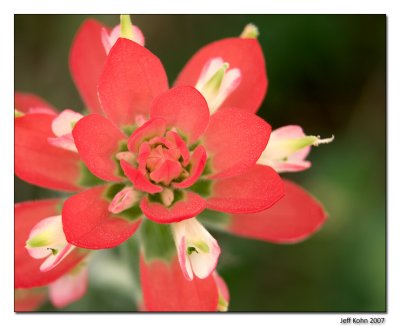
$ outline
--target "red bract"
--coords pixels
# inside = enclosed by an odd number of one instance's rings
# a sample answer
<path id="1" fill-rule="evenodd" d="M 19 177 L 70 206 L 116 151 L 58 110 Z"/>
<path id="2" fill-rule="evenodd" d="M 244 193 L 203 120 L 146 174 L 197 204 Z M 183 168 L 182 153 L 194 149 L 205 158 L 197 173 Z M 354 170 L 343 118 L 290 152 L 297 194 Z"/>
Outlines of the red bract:
<path id="1" fill-rule="evenodd" d="M 147 263 L 142 256 L 140 260 L 141 281 L 143 292 L 144 310 L 153 311 L 216 311 L 218 307 L 218 285 L 212 274 L 203 280 L 196 278 L 192 281 L 185 280 L 176 257 L 172 262 L 168 262 L 161 260 L 155 260 Z"/>
<path id="2" fill-rule="evenodd" d="M 216 218 L 207 220 L 210 226 L 214 226 L 236 235 L 276 243 L 291 243 L 298 242 L 303 240 L 318 230 L 327 219 L 327 215 L 321 204 L 299 186 L 290 181 L 285 180 L 285 196 L 271 208 L 254 214 L 234 214 L 226 216 L 224 220 Z"/>
<path id="3" fill-rule="evenodd" d="M 171 223 L 194 217 L 203 211 L 206 207 L 227 212 L 248 213 L 260 211 L 269 207 L 283 196 L 283 185 L 279 177 L 271 168 L 254 165 L 267 144 L 271 128 L 265 121 L 251 113 L 233 108 L 223 108 L 210 117 L 207 103 L 199 91 L 189 86 L 179 86 L 167 91 L 166 76 L 160 61 L 148 50 L 127 39 L 119 39 L 109 53 L 99 84 L 99 97 L 108 118 L 97 115 L 89 115 L 78 122 L 72 132 L 79 154 L 91 172 L 106 181 L 130 183 L 140 192 L 137 203 L 128 208 L 140 207 L 145 216 L 159 223 Z M 110 213 L 106 205 L 101 204 L 107 196 L 105 188 L 95 199 L 90 190 L 76 196 L 90 198 L 91 206 L 105 208 L 94 211 L 90 209 L 85 211 L 83 203 L 74 205 L 75 196 L 67 200 L 63 212 L 63 222 L 68 241 L 78 246 L 92 249 L 107 248 L 118 244 L 129 237 L 131 233 L 122 234 L 119 230 L 113 234 L 112 230 L 104 237 L 91 235 L 91 231 L 82 236 L 83 223 L 94 222 L 88 230 L 97 230 Z M 88 243 L 84 237 L 96 239 L 94 243 Z M 147 121 L 139 126 L 135 123 L 138 119 Z M 133 65 L 125 63 L 138 61 L 142 64 Z M 262 194 L 268 190 L 268 195 Z"/>
<path id="4" fill-rule="evenodd" d="M 50 144 L 47 139 L 55 136 L 50 128 L 55 115 L 43 113 L 37 113 L 35 114 L 27 114 L 19 118 L 15 119 L 15 173 L 22 179 L 26 181 L 40 186 L 58 190 L 71 191 L 76 191 L 84 188 L 78 184 L 81 177 L 81 169 L 79 155 L 75 153 L 61 149 Z"/>

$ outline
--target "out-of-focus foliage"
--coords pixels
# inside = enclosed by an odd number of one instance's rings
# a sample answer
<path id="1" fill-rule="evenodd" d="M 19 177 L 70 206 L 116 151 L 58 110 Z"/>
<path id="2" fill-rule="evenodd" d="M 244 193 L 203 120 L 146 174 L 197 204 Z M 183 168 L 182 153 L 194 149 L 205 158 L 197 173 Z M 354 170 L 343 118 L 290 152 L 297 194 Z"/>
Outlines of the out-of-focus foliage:
<path id="1" fill-rule="evenodd" d="M 238 35 L 246 23 L 251 22 L 258 26 L 261 34 L 259 40 L 265 53 L 270 84 L 267 96 L 258 114 L 267 120 L 274 128 L 289 124 L 300 124 L 307 133 L 328 137 L 334 134 L 336 138 L 332 144 L 313 149 L 310 158 L 314 166 L 308 171 L 284 176 L 298 182 L 316 196 L 325 206 L 331 217 L 321 231 L 303 243 L 292 245 L 276 245 L 214 233 L 222 248 L 219 270 L 229 286 L 231 294 L 230 311 L 384 311 L 386 307 L 385 215 L 386 211 L 386 110 L 385 106 L 386 86 L 386 17 L 381 15 L 154 15 L 136 15 L 131 18 L 145 33 L 146 46 L 162 59 L 172 84 L 182 66 L 199 47 L 219 38 Z M 15 20 L 15 90 L 36 93 L 61 109 L 68 108 L 82 111 L 83 105 L 71 79 L 68 68 L 68 53 L 74 34 L 86 16 L 44 15 L 16 15 Z M 132 273 L 134 264 L 118 258 L 124 248 L 97 252 L 91 270 L 89 290 L 86 296 L 66 309 L 91 311 L 98 310 L 118 311 L 134 310 Z M 15 201 L 58 196 L 52 191 L 36 188 L 16 179 Z M 119 16 L 94 16 L 110 26 L 118 24 Z M 41 309 L 52 310 L 51 304 L 47 304 Z"/>

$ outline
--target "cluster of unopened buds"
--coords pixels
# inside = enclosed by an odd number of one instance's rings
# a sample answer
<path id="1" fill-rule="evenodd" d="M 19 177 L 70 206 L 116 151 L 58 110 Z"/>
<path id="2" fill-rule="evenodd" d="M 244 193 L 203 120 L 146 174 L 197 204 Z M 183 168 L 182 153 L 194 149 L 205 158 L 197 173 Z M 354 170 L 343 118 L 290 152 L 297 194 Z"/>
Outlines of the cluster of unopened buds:
<path id="1" fill-rule="evenodd" d="M 89 113 L 85 115 L 67 109 L 60 113 L 42 99 L 30 94 L 15 93 L 15 172 L 22 180 L 41 187 L 74 193 L 65 198 L 23 202 L 15 204 L 15 282 L 17 311 L 36 309 L 48 296 L 55 307 L 63 307 L 81 298 L 87 289 L 91 255 L 95 250 L 113 248 L 133 237 L 138 245 L 138 253 L 131 256 L 139 263 L 141 289 L 136 306 L 143 311 L 227 311 L 229 303 L 229 289 L 216 270 L 221 251 L 217 242 L 204 226 L 241 236 L 278 243 L 293 243 L 304 239 L 319 229 L 326 219 L 326 212 L 315 199 L 299 186 L 280 177 L 278 173 L 301 171 L 312 166 L 306 159 L 311 147 L 333 140 L 305 135 L 301 127 L 292 125 L 272 130 L 269 124 L 255 114 L 265 96 L 268 85 L 264 57 L 258 41 L 258 29 L 253 25 L 246 26 L 240 37 L 226 38 L 207 45 L 199 50 L 184 67 L 171 89 L 161 61 L 145 47 L 143 34 L 138 27 L 132 25 L 129 16 L 121 15 L 121 24 L 111 29 L 93 20 L 86 21 L 76 35 L 70 54 L 70 67 L 73 78 Z"/>

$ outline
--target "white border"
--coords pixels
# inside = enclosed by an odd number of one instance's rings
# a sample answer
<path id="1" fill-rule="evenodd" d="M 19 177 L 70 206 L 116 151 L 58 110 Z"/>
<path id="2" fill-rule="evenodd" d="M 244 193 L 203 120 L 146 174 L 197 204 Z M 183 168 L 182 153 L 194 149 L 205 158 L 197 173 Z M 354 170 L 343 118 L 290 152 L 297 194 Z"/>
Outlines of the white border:
<path id="1" fill-rule="evenodd" d="M 131 13 L 146 14 L 194 13 L 202 14 L 209 13 L 233 14 L 238 13 L 244 14 L 257 13 L 285 13 L 289 14 L 314 13 L 378 13 L 385 14 L 390 6 L 390 1 L 354 0 L 337 0 L 333 1 L 313 0 L 248 0 L 244 1 L 210 0 L 193 1 L 171 0 L 150 0 L 146 1 L 130 0 L 120 0 L 116 1 L 106 0 L 86 1 L 79 0 L 57 1 L 50 0 L 32 1 L 28 0 L 24 1 L 13 0 L 14 13 L 69 13 L 114 14 L 125 13 L 128 9 Z"/>
<path id="2" fill-rule="evenodd" d="M 44 314 L 14 315 L 13 310 L 13 267 L 13 228 L 13 125 L 12 121 L 13 91 L 13 15 L 17 13 L 124 13 L 128 12 L 143 13 L 295 13 L 363 13 L 388 14 L 388 42 L 389 46 L 388 63 L 388 148 L 389 152 L 388 199 L 388 238 L 389 242 L 388 261 L 389 270 L 388 279 L 388 315 L 380 315 L 386 318 L 386 325 L 399 325 L 400 289 L 399 240 L 400 224 L 399 197 L 397 188 L 400 164 L 399 153 L 400 129 L 397 125 L 400 121 L 400 103 L 399 99 L 400 89 L 400 52 L 399 43 L 400 19 L 396 1 L 346 0 L 247 0 L 243 1 L 235 0 L 226 1 L 218 0 L 188 0 L 184 1 L 168 0 L 38 0 L 1 0 L 0 5 L 1 40 L 0 45 L 0 98 L 2 117 L 0 121 L 0 147 L 1 151 L 0 168 L 1 183 L 0 204 L 0 237 L 1 249 L 0 286 L 1 296 L 0 305 L 1 325 L 47 325 L 54 324 L 70 326 L 74 322 L 84 322 L 130 324 L 182 322 L 186 325 L 202 325 L 210 320 L 232 324 L 290 325 L 307 323 L 309 325 L 339 325 L 342 317 L 358 317 L 354 314 L 254 314 L 208 315 L 194 316 L 190 314 L 182 315 L 116 314 L 110 315 L 100 314 L 73 314 L 55 315 Z M 359 315 L 365 319 L 371 315 Z"/>

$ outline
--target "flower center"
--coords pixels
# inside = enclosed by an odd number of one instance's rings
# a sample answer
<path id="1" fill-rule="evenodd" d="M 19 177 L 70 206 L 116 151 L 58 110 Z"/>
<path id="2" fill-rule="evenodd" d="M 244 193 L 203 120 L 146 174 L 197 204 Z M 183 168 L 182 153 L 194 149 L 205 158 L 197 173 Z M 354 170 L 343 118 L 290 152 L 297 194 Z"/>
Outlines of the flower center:
<path id="1" fill-rule="evenodd" d="M 186 169 L 188 165 L 189 157 L 189 152 L 184 142 L 178 134 L 172 131 L 168 131 L 165 137 L 155 137 L 148 141 L 143 142 L 140 146 L 137 161 L 140 172 L 147 176 L 152 181 L 167 186 L 174 180 L 185 178 L 189 173 Z"/>

